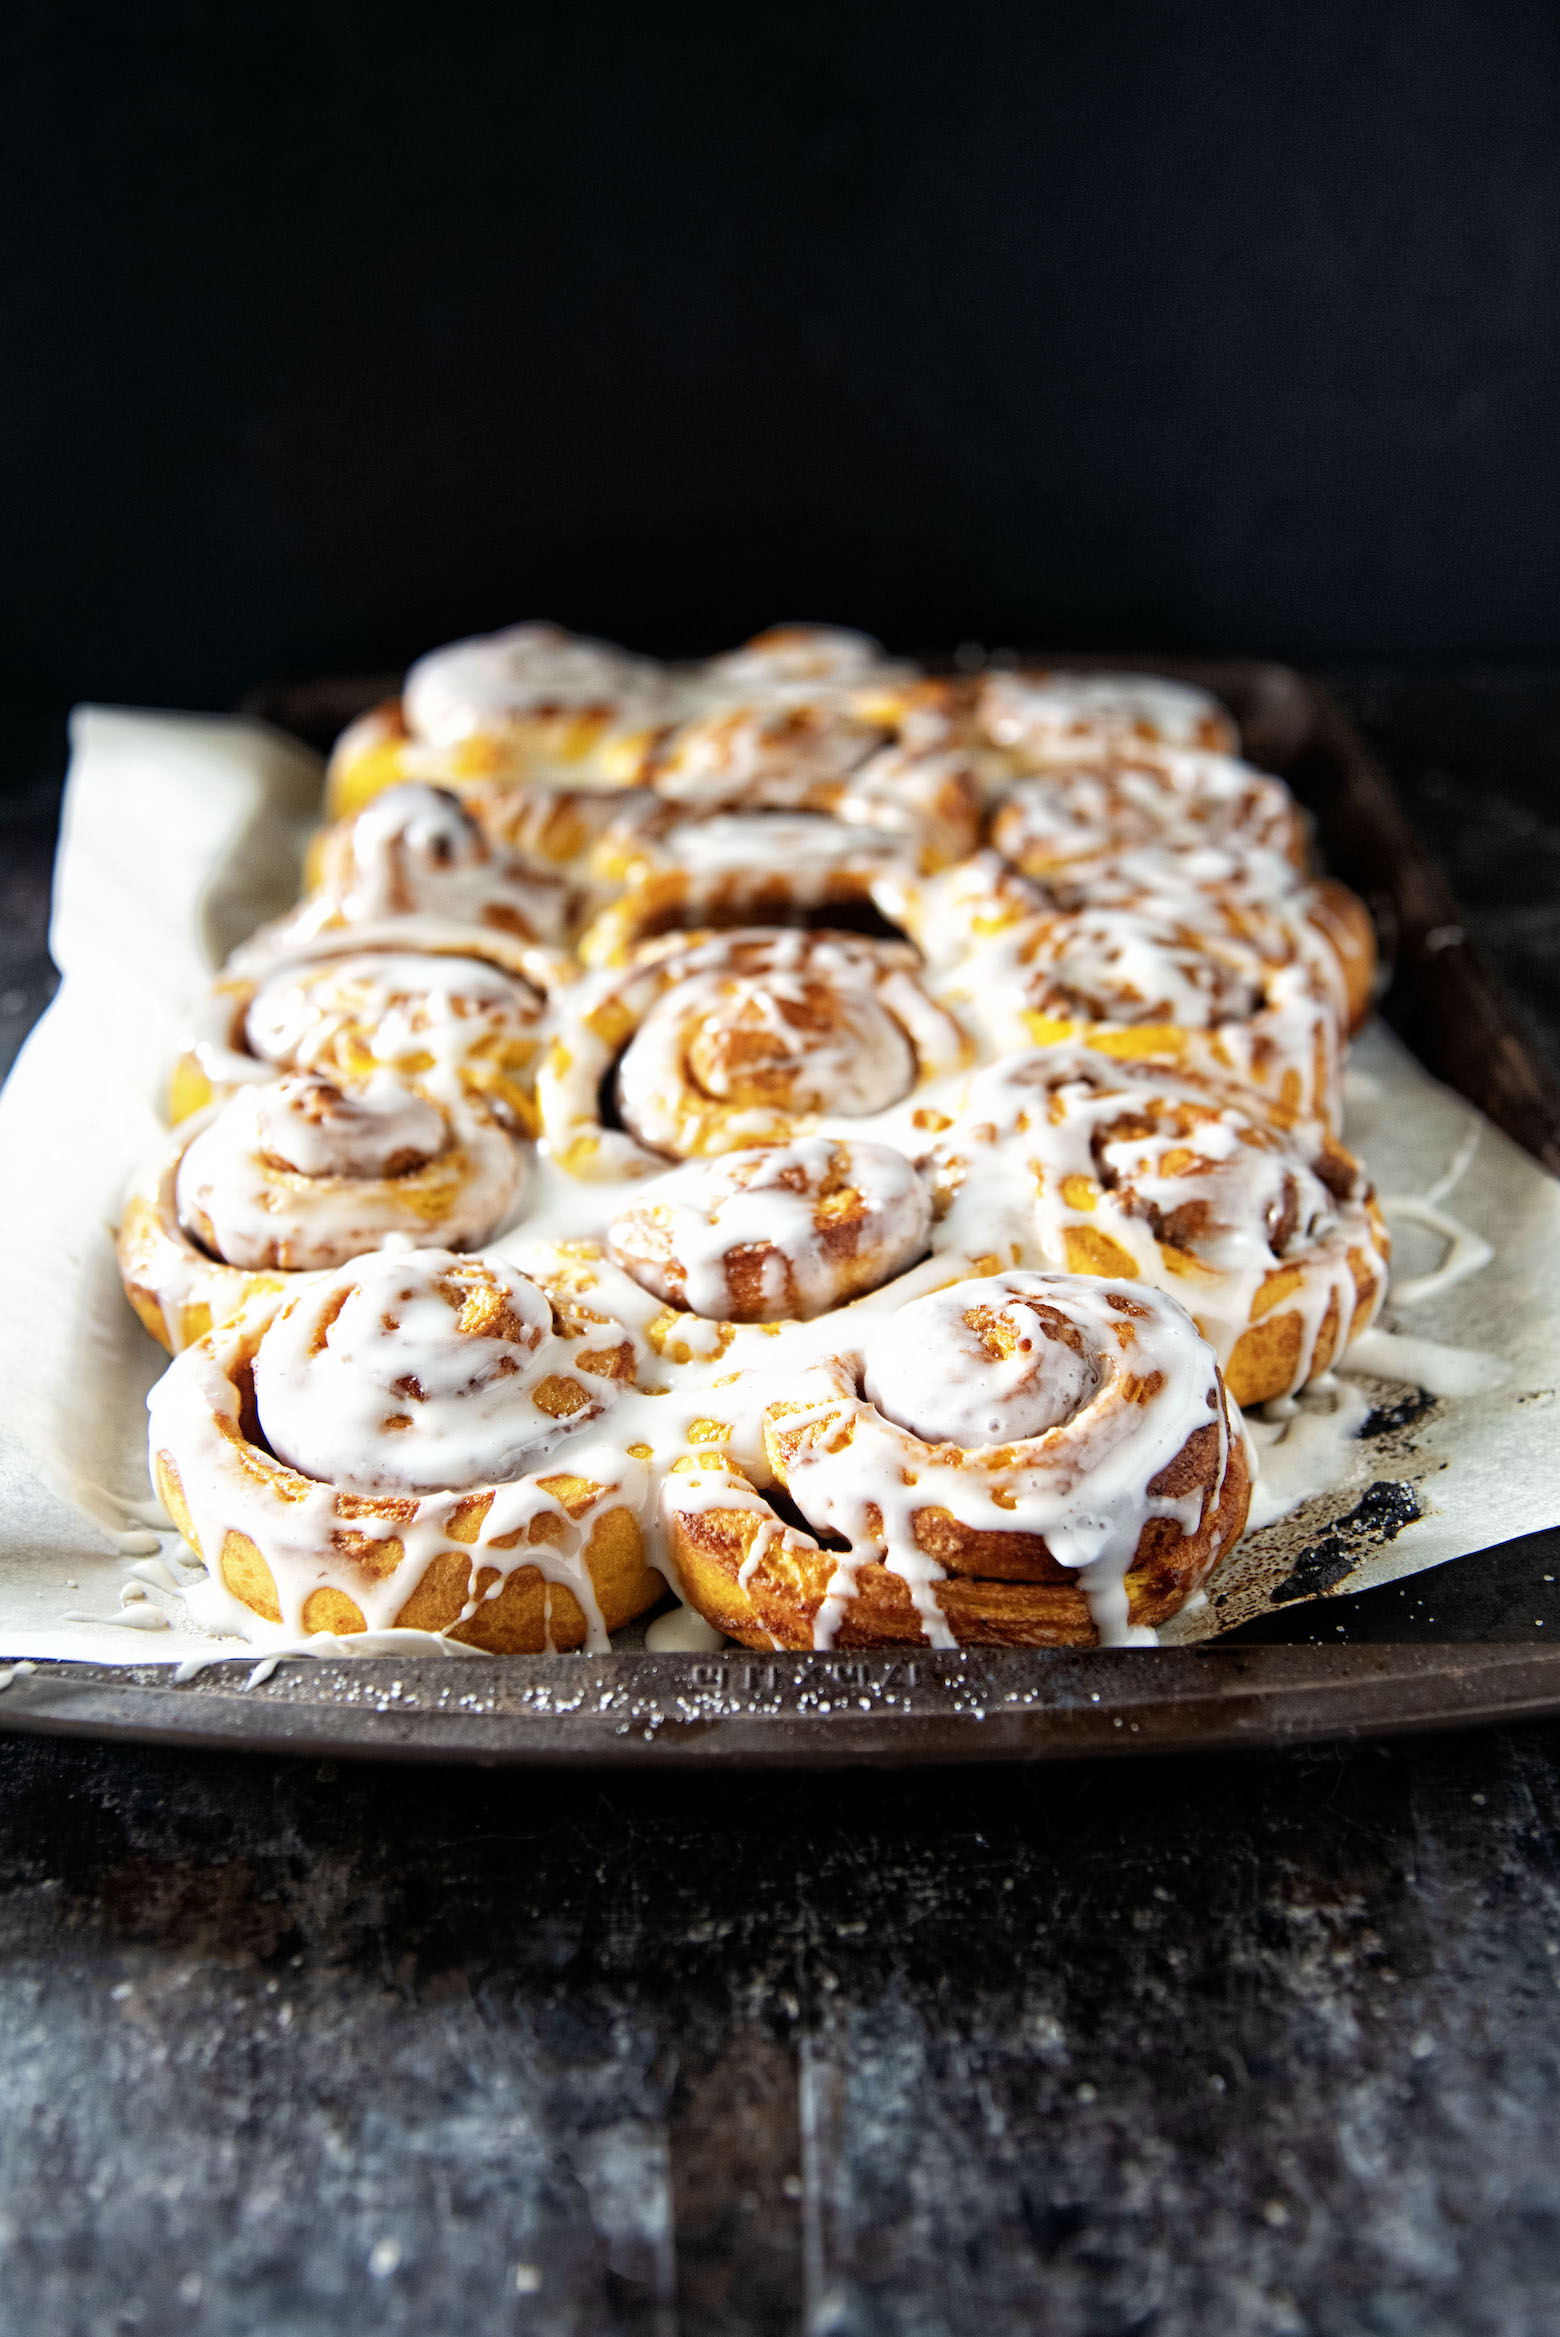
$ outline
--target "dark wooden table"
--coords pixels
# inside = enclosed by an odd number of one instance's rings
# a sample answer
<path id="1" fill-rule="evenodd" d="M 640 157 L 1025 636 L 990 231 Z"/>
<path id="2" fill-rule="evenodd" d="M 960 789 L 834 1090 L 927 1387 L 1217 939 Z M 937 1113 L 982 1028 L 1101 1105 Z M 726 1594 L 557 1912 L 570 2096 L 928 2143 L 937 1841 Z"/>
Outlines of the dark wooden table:
<path id="1" fill-rule="evenodd" d="M 1377 1746 L 952 1775 L 613 1780 L 322 1765 L 0 1739 L 0 2326 L 5 2337 L 491 2332 L 1107 2337 L 1546 2337 L 1560 2325 L 1560 1723 Z M 1354 675 L 1344 683 L 1541 1041 L 1560 1051 L 1560 681 L 1498 676 L 1439 683 Z M 1289 1638 L 1517 1637 L 1560 1628 L 1560 1536 L 1539 1536 L 1401 1587 L 1278 1614 L 1263 1632 Z M 0 882 L 0 1034 L 15 1043 L 49 992 L 41 924 L 58 757 L 53 727 L 14 725 Z"/>

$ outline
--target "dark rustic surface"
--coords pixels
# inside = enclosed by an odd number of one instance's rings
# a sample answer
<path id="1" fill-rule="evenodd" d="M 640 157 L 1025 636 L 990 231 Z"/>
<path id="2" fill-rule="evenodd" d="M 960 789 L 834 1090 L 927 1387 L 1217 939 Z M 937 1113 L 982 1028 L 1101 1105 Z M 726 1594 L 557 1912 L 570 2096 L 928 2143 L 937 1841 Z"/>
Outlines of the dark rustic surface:
<path id="1" fill-rule="evenodd" d="M 0 1741 L 0 2332 L 97 2337 L 128 2330 L 309 2337 L 346 2332 L 750 2333 L 1236 2337 L 1540 2337 L 1560 2321 L 1560 1729 L 1548 1724 L 1384 1747 L 953 1776 L 613 1781 L 404 1771 Z M 1560 809 L 1554 794 L 1560 689 L 1503 682 L 1418 686 L 1372 676 L 1350 691 L 1540 1040 L 1560 1047 Z M 1283 1636 L 1479 1636 L 1560 1628 L 1552 1536 L 1403 1585 L 1274 1619 Z M 0 887 L 0 1027 L 19 1036 L 48 990 L 41 936 L 53 742 L 42 730 L 17 749 Z"/>

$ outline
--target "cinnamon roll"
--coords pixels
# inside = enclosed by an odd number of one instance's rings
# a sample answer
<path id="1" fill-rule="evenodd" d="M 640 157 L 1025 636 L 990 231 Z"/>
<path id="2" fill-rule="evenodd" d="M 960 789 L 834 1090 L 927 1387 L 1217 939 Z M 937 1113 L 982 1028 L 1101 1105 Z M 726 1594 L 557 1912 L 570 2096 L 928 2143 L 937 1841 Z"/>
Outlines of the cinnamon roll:
<path id="1" fill-rule="evenodd" d="M 660 1179 L 611 1221 L 607 1247 L 611 1260 L 667 1305 L 715 1320 L 746 1323 L 812 1319 L 886 1283 L 925 1252 L 932 1226 L 931 1197 L 925 1181 L 902 1154 L 886 1146 L 816 1137 L 781 1147 L 761 1147 L 694 1162 Z"/>
<path id="2" fill-rule="evenodd" d="M 1304 868 L 1307 845 L 1305 824 L 1285 784 L 1228 755 L 1164 748 L 1087 760 L 1076 758 L 1009 786 L 992 823 L 991 841 L 1019 870 L 1046 883 L 1066 874 L 1072 865 L 1144 845 L 1233 843 L 1263 847 Z"/>
<path id="3" fill-rule="evenodd" d="M 1235 1077 L 1261 1093 L 1266 1110 L 1286 1123 L 1317 1117 L 1334 1128 L 1340 1117 L 1341 1021 L 1335 982 L 1298 954 L 1279 964 L 1226 935 L 1193 927 L 1154 907 L 1089 907 L 1059 914 L 1031 908 L 995 889 L 966 944 L 926 977 L 938 996 L 996 1052 L 1075 1038 L 1106 1053 L 1180 1065 Z"/>
<path id="4" fill-rule="evenodd" d="M 965 1035 L 918 981 L 910 948 L 843 935 L 753 928 L 720 935 L 670 936 L 644 945 L 623 973 L 597 976 L 560 1001 L 557 1027 L 538 1077 L 537 1096 L 546 1144 L 571 1175 L 593 1178 L 649 1174 L 664 1162 L 793 1140 L 826 1115 L 866 1116 L 896 1104 L 921 1082 L 955 1069 L 969 1057 Z M 614 1129 L 602 1118 L 608 1105 L 623 1123 Z"/>
<path id="5" fill-rule="evenodd" d="M 476 1248 L 498 1230 L 516 1206 L 524 1175 L 521 1151 L 493 1122 L 460 1104 L 440 1104 L 381 1071 L 359 1087 L 338 1086 L 312 1073 L 298 1073 L 241 1088 L 218 1108 L 182 1124 L 131 1184 L 118 1233 L 118 1257 L 127 1294 L 152 1335 L 175 1352 L 239 1315 L 258 1298 L 281 1295 L 298 1276 L 330 1269 L 391 1242 Z"/>
<path id="6" fill-rule="evenodd" d="M 934 1146 L 927 1165 L 944 1212 L 948 1245 L 1158 1286 L 1180 1299 L 1219 1358 L 1231 1395 L 1243 1406 L 1292 1393 L 1321 1374 L 1373 1320 L 1384 1294 L 1389 1242 L 1371 1187 L 1354 1159 L 1317 1125 L 1280 1129 L 1247 1090 L 1229 1082 L 1059 1044 L 1000 1059 L 974 1075 L 964 1111 Z"/>
<path id="7" fill-rule="evenodd" d="M 1251 1493 L 1248 1464 L 1213 1355 L 1177 1302 L 1145 1284 L 1012 1271 L 939 1290 L 875 1321 L 862 1345 L 824 1356 L 766 1407 L 763 1430 L 769 1466 L 802 1524 L 791 1525 L 722 1449 L 693 1450 L 667 1474 L 663 1499 L 684 1594 L 715 1625 L 752 1647 L 1122 1644 L 1146 1638 L 1200 1586 L 1243 1530 Z"/>
<path id="8" fill-rule="evenodd" d="M 382 788 L 411 778 L 457 785 L 497 778 L 520 780 L 539 776 L 610 783 L 595 766 L 598 749 L 613 730 L 663 720 L 671 709 L 670 677 L 655 661 L 536 622 L 448 645 L 417 661 L 407 675 L 401 699 L 354 724 L 337 744 L 327 776 L 327 803 L 337 817 L 357 811 Z"/>
<path id="9" fill-rule="evenodd" d="M 918 670 L 907 662 L 890 660 L 877 640 L 857 630 L 818 624 L 786 624 L 767 629 L 737 649 L 708 659 L 695 671 L 694 688 L 703 696 L 748 700 L 799 691 L 811 694 L 822 688 L 848 688 L 879 684 L 894 685 L 914 679 Z"/>
<path id="10" fill-rule="evenodd" d="M 961 738 L 953 689 L 940 681 L 723 704 L 665 730 L 649 742 L 637 776 L 684 817 L 771 812 L 814 813 L 900 840 L 920 867 L 943 867 L 974 848 L 979 828 L 982 783 L 970 751 Z"/>
<path id="11" fill-rule="evenodd" d="M 309 895 L 289 914 L 258 936 L 248 949 L 287 954 L 330 935 L 346 948 L 364 929 L 411 949 L 454 939 L 479 956 L 496 940 L 518 944 L 563 942 L 570 922 L 571 893 L 556 870 L 496 847 L 454 793 L 424 784 L 399 784 L 376 796 L 365 809 L 324 833 L 315 852 L 316 881 Z"/>
<path id="12" fill-rule="evenodd" d="M 920 859 L 913 841 L 866 826 L 848 824 L 816 812 L 718 814 L 702 820 L 683 820 L 671 805 L 656 804 L 653 812 L 605 833 L 592 859 L 592 878 L 614 896 L 581 936 L 578 954 L 587 966 L 622 966 L 640 941 L 677 928 L 810 922 L 826 913 L 870 908 L 878 888 L 912 877 Z"/>
<path id="13" fill-rule="evenodd" d="M 1275 972 L 1296 968 L 1325 1003 L 1340 1034 L 1358 1027 L 1369 1007 L 1375 975 L 1374 934 L 1365 904 L 1335 880 L 1304 880 L 1284 857 L 1262 847 L 1181 843 L 1138 847 L 1068 864 L 1043 881 L 1026 878 L 989 849 L 932 878 L 907 878 L 901 870 L 887 871 L 874 887 L 874 904 L 916 942 L 931 965 L 955 971 L 1044 914 L 1080 915 L 1096 911 L 1127 911 Z"/>
<path id="14" fill-rule="evenodd" d="M 1105 751 L 1133 751 L 1142 747 L 1203 750 L 1230 755 L 1238 750 L 1239 734 L 1228 712 L 1210 694 L 1184 683 L 1150 675 L 1019 670 L 991 672 L 982 680 L 975 717 L 981 734 L 1020 768 L 1035 768 Z"/>
<path id="15" fill-rule="evenodd" d="M 528 1132 L 535 1126 L 534 1079 L 543 1044 L 545 1000 L 533 985 L 482 960 L 387 950 L 300 957 L 221 977 L 195 1018 L 172 1079 L 171 1115 L 178 1120 L 240 1086 L 291 1068 L 358 1083 L 386 1070 L 448 1104 L 463 1100 L 483 1107 L 511 1128 Z"/>
<path id="16" fill-rule="evenodd" d="M 1318 975 L 1334 999 L 1341 1027 L 1356 1029 L 1369 1011 L 1376 972 L 1374 932 L 1366 905 L 1336 879 L 1302 879 L 1291 861 L 1269 848 L 1227 840 L 1221 844 L 1167 841 L 1074 862 L 1046 877 L 1038 889 L 1049 906 L 1066 911 L 1103 907 L 1137 909 L 1253 950 L 1269 965 L 1301 962 Z"/>
<path id="17" fill-rule="evenodd" d="M 442 1633 L 496 1653 L 606 1644 L 609 1632 L 648 1607 L 665 1587 L 644 1561 L 645 1470 L 598 1432 L 609 1415 L 623 1348 L 568 1337 L 540 1291 L 503 1260 L 426 1250 L 369 1256 L 300 1290 L 265 1321 L 251 1315 L 184 1350 L 149 1397 L 151 1466 L 160 1495 L 190 1545 L 231 1598 L 236 1621 L 257 1618 L 300 1635 L 409 1627 Z"/>

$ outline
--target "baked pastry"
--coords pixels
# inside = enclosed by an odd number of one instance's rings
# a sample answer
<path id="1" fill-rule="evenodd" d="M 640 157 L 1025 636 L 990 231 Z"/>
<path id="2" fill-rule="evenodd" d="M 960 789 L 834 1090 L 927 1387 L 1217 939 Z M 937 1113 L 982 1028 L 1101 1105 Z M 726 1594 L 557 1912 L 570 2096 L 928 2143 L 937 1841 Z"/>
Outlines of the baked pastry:
<path id="1" fill-rule="evenodd" d="M 518 975 L 472 957 L 386 950 L 334 954 L 322 948 L 317 954 L 258 961 L 220 976 L 194 1017 L 170 1084 L 170 1111 L 176 1121 L 247 1084 L 292 1069 L 316 1071 L 329 1078 L 358 1083 L 386 1070 L 446 1103 L 475 1101 L 511 1128 L 527 1132 L 535 1125 L 534 1083 L 545 1032 L 545 1000 L 540 990 Z"/>
<path id="2" fill-rule="evenodd" d="M 590 873 L 596 887 L 614 895 L 579 938 L 579 958 L 588 967 L 621 967 L 641 941 L 671 930 L 741 925 L 840 924 L 859 911 L 871 914 L 876 895 L 912 882 L 922 858 L 913 839 L 815 812 L 718 814 L 699 820 L 682 819 L 672 806 L 651 800 L 652 811 L 604 833 L 593 855 Z"/>
<path id="3" fill-rule="evenodd" d="M 1003 882 L 1026 892 L 1029 904 L 1067 911 L 1121 907 L 1171 919 L 1191 930 L 1253 950 L 1270 966 L 1304 962 L 1333 997 L 1341 1029 L 1357 1029 L 1370 1009 L 1376 973 L 1375 938 L 1368 910 L 1359 898 L 1335 879 L 1303 877 L 1286 855 L 1262 846 L 1228 840 L 1221 843 L 1161 840 L 1155 844 L 1108 851 L 1071 863 L 1025 885 L 1009 871 Z M 971 893 L 978 889 L 978 866 L 991 867 L 995 854 L 964 864 Z"/>
<path id="4" fill-rule="evenodd" d="M 418 660 L 407 675 L 402 696 L 370 711 L 342 735 L 327 774 L 327 807 L 338 817 L 356 812 L 381 790 L 408 779 L 431 778 L 441 783 L 549 777 L 568 783 L 593 770 L 593 759 L 605 737 L 621 725 L 636 730 L 671 713 L 671 677 L 654 661 L 538 622 L 451 644 Z"/>
<path id="5" fill-rule="evenodd" d="M 1204 693 L 1146 677 L 1006 672 L 935 678 L 838 628 L 781 626 L 726 655 L 675 667 L 536 624 L 438 650 L 339 743 L 305 900 L 229 959 L 196 1019 L 173 1080 L 177 1129 L 129 1195 L 119 1249 L 131 1302 L 178 1356 L 153 1400 L 153 1466 L 173 1516 L 207 1558 L 228 1623 L 298 1633 L 417 1626 L 497 1649 L 592 1645 L 657 1599 L 663 1566 L 708 1620 L 754 1647 L 1134 1643 L 1186 1602 L 1244 1527 L 1254 1460 L 1234 1410 L 1314 1383 L 1373 1318 L 1385 1285 L 1387 1242 L 1366 1176 L 1334 1137 L 1344 1050 L 1373 987 L 1370 919 L 1346 889 L 1308 874 L 1306 822 L 1283 783 L 1239 760 L 1235 725 Z"/>
<path id="6" fill-rule="evenodd" d="M 1177 897 L 1146 890 L 1129 903 L 1055 909 L 1045 894 L 987 852 L 930 883 L 880 883 L 875 896 L 894 911 L 929 959 L 928 986 L 993 1053 L 1075 1038 L 1106 1053 L 1179 1065 L 1238 1079 L 1260 1092 L 1268 1110 L 1287 1122 L 1318 1117 L 1335 1128 L 1341 1107 L 1339 1074 L 1348 1001 L 1346 980 L 1328 939 L 1297 916 L 1259 937 L 1240 938 L 1207 898 L 1187 887 Z"/>
<path id="7" fill-rule="evenodd" d="M 803 1523 L 793 1526 L 721 1447 L 690 1453 L 667 1474 L 663 1499 L 684 1594 L 715 1625 L 751 1647 L 1127 1644 L 1183 1605 L 1242 1532 L 1250 1499 L 1249 1463 L 1211 1352 L 1175 1301 L 1141 1284 L 1014 1271 L 936 1291 L 874 1321 L 864 1344 L 824 1356 L 763 1414 L 768 1466 Z"/>
<path id="8" fill-rule="evenodd" d="M 1251 845 L 1277 852 L 1303 871 L 1307 849 L 1306 824 L 1284 783 L 1228 755 L 1164 747 L 1063 761 L 1005 787 L 991 827 L 991 841 L 1020 871 L 1046 882 L 1063 875 L 1075 864 L 1139 846 L 1177 843 Z"/>
<path id="9" fill-rule="evenodd" d="M 1261 846 L 1179 843 L 1104 852 L 1056 871 L 1044 882 L 1022 876 L 995 851 L 986 850 L 933 877 L 912 877 L 892 869 L 874 886 L 873 900 L 883 915 L 913 939 L 934 970 L 947 977 L 952 1002 L 974 989 L 984 997 L 994 976 L 1007 994 L 1013 987 L 1003 962 L 1047 915 L 1084 919 L 1107 911 L 1106 931 L 1128 935 L 1141 928 L 1118 924 L 1117 912 L 1246 969 L 1244 988 L 1258 1000 L 1276 976 L 1283 996 L 1318 1000 L 1328 1016 L 1340 1055 L 1344 1036 L 1360 1025 L 1370 1005 L 1376 970 L 1373 928 L 1364 903 L 1335 880 L 1302 878 L 1286 858 Z M 1057 1034 L 1028 1028 L 1016 1038 L 1010 1017 L 992 1042 L 1001 1047 Z M 1152 985 L 1146 979 L 1131 985 L 1146 1000 Z M 1223 1067 L 1251 1075 L 1228 1057 Z"/>
<path id="10" fill-rule="evenodd" d="M 690 694 L 696 698 L 750 701 L 759 697 L 774 698 L 789 693 L 814 696 L 823 688 L 893 687 L 916 679 L 918 669 L 907 661 L 891 660 L 872 636 L 847 628 L 814 624 L 785 624 L 766 629 L 736 650 L 709 658 L 689 676 Z"/>
<path id="11" fill-rule="evenodd" d="M 667 1162 L 791 1139 L 809 1132 L 824 1114 L 871 1115 L 899 1102 L 919 1084 L 956 1069 L 970 1054 L 963 1031 L 918 982 L 913 949 L 844 935 L 751 928 L 720 935 L 674 935 L 643 945 L 623 972 L 586 981 L 560 1000 L 556 1030 L 538 1076 L 537 1097 L 548 1150 L 570 1175 L 595 1179 L 648 1174 Z"/>
<path id="12" fill-rule="evenodd" d="M 981 737 L 1012 760 L 1012 767 L 1030 769 L 1108 750 L 1131 752 L 1145 747 L 1198 749 L 1227 754 L 1238 751 L 1239 733 L 1225 708 L 1204 690 L 1162 676 L 1022 669 L 990 672 L 983 678 L 977 698 L 976 723 Z"/>
<path id="13" fill-rule="evenodd" d="M 611 1260 L 667 1305 L 722 1322 L 755 1323 L 811 1319 L 883 1285 L 926 1252 L 933 1220 L 930 1187 L 903 1154 L 888 1146 L 813 1137 L 782 1147 L 749 1148 L 711 1160 L 695 1160 L 644 1188 L 610 1223 L 607 1247 Z"/>
<path id="14" fill-rule="evenodd" d="M 337 1085 L 311 1072 L 241 1086 L 225 1102 L 181 1123 L 137 1175 L 126 1197 L 118 1234 L 118 1255 L 126 1292 L 153 1336 L 175 1353 L 265 1298 L 273 1303 L 301 1276 L 333 1268 L 390 1243 L 474 1249 L 490 1238 L 514 1211 L 526 1175 L 521 1148 L 492 1121 L 461 1102 L 443 1104 L 379 1071 L 361 1086 Z"/>
<path id="15" fill-rule="evenodd" d="M 973 852 L 979 840 L 981 803 L 979 774 L 959 735 L 948 684 L 914 680 L 799 697 L 736 703 L 665 730 L 648 747 L 640 775 L 653 793 L 631 797 L 617 820 L 601 831 L 590 862 L 590 881 L 611 900 L 580 946 L 586 963 L 617 964 L 635 941 L 677 925 L 805 921 L 810 912 L 862 906 L 885 879 L 946 869 Z"/>
<path id="16" fill-rule="evenodd" d="M 363 811 L 325 831 L 313 853 L 314 884 L 304 901 L 249 946 L 286 955 L 330 935 L 345 949 L 365 930 L 410 949 L 461 943 L 472 954 L 483 954 L 496 944 L 562 943 L 568 937 L 572 894 L 556 869 L 496 845 L 454 793 L 424 784 L 399 784 L 376 797 Z M 500 962 L 514 962 L 512 950 L 499 946 Z"/>
<path id="17" fill-rule="evenodd" d="M 852 687 L 798 684 L 746 698 L 723 699 L 648 738 L 636 776 L 665 799 L 695 811 L 832 809 L 839 792 L 858 777 L 870 795 L 881 756 L 890 755 L 888 793 L 895 776 L 903 785 L 914 763 L 942 761 L 942 780 L 961 770 L 975 788 L 958 687 L 933 679 L 903 680 L 895 677 Z"/>
<path id="18" fill-rule="evenodd" d="M 1219 1357 L 1231 1397 L 1244 1406 L 1291 1394 L 1320 1375 L 1374 1319 L 1385 1292 L 1389 1240 L 1371 1188 L 1357 1162 L 1318 1126 L 1283 1129 L 1236 1083 L 1060 1044 L 991 1062 L 971 1079 L 967 1105 L 930 1151 L 928 1167 L 944 1209 L 943 1244 L 1153 1285 L 1177 1297 Z"/>
<path id="19" fill-rule="evenodd" d="M 592 1432 L 607 1418 L 629 1343 L 589 1345 L 559 1329 L 543 1293 L 501 1260 L 424 1250 L 371 1256 L 302 1288 L 267 1319 L 249 1315 L 180 1354 L 149 1398 L 152 1469 L 159 1495 L 241 1620 L 258 1618 L 299 1636 L 401 1627 L 434 1631 L 501 1654 L 607 1644 L 607 1635 L 661 1597 L 665 1583 L 645 1565 L 643 1465 Z"/>

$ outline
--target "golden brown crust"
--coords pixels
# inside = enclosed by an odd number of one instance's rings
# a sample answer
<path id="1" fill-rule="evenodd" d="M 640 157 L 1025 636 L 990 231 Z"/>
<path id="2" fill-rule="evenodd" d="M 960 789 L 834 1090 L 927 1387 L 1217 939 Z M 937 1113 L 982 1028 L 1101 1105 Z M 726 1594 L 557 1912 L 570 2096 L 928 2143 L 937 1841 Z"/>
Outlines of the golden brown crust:
<path id="1" fill-rule="evenodd" d="M 796 1529 L 782 1525 L 747 1487 L 740 1507 L 671 1511 L 674 1552 L 685 1596 L 709 1622 L 752 1649 L 808 1650 L 835 1571 L 836 1555 Z M 1017 1547 L 1003 1574 L 955 1570 L 935 1586 L 936 1603 L 959 1645 L 976 1646 L 1097 1646 L 1100 1636 L 1075 1575 L 1058 1566 L 1035 1536 L 1007 1537 Z M 1195 1537 L 1185 1537 L 1163 1518 L 1146 1521 L 1126 1583 L 1130 1622 L 1150 1628 L 1168 1620 L 1205 1581 L 1243 1529 L 1252 1491 L 1244 1447 L 1237 1436 L 1232 1443 L 1221 1497 Z M 843 1649 L 926 1645 L 925 1629 L 905 1579 L 874 1561 L 860 1566 L 832 1644 Z M 937 1513 L 923 1511 L 922 1547 L 945 1564 L 972 1563 L 983 1537 L 949 1538 Z M 756 1564 L 750 1563 L 761 1536 L 764 1543 Z"/>
<path id="2" fill-rule="evenodd" d="M 1247 1450 L 1210 1353 L 1172 1301 L 1139 1285 L 1081 1285 L 1068 1276 L 1010 1273 L 953 1283 L 879 1319 L 863 1351 L 811 1365 L 766 1406 L 762 1433 L 775 1496 L 732 1458 L 719 1423 L 671 1469 L 663 1500 L 685 1593 L 713 1623 L 755 1645 L 795 1646 L 954 1641 L 1086 1645 L 1168 1619 L 1202 1583 L 1244 1528 L 1251 1493 Z M 1007 1428 L 1013 1443 L 977 1442 Z"/>
<path id="3" fill-rule="evenodd" d="M 510 1531 L 485 1531 L 510 1487 L 481 1487 L 438 1498 L 328 1488 L 277 1458 L 262 1442 L 254 1390 L 254 1364 L 271 1317 L 258 1309 L 225 1333 L 201 1342 L 175 1368 L 187 1376 L 179 1401 L 152 1422 L 151 1468 L 159 1496 L 186 1541 L 240 1605 L 263 1621 L 309 1632 L 356 1633 L 374 1625 L 435 1631 L 499 1654 L 584 1645 L 591 1624 L 566 1575 L 588 1580 L 602 1627 L 610 1634 L 664 1596 L 665 1580 L 648 1566 L 630 1462 L 623 1487 L 554 1463 L 524 1482 L 535 1495 Z M 574 1365 L 622 1373 L 621 1355 L 587 1355 L 577 1344 Z M 416 1534 L 425 1546 L 431 1522 L 440 1546 L 410 1562 L 405 1537 Z M 557 1551 L 567 1562 L 514 1563 L 518 1548 Z M 394 1597 L 397 1576 L 405 1576 L 404 1596 Z"/>

